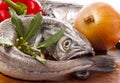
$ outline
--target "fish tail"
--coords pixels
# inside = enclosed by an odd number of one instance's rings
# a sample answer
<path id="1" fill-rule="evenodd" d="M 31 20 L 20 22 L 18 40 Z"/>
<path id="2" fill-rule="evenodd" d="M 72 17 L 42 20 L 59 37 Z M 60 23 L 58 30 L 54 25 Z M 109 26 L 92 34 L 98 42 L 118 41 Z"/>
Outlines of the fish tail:
<path id="1" fill-rule="evenodd" d="M 106 55 L 105 56 L 103 55 L 99 55 L 101 56 L 96 56 L 91 58 L 91 59 L 94 63 L 92 67 L 89 68 L 89 71 L 96 72 L 104 72 L 102 73 L 110 72 L 114 71 L 116 66 L 114 60 L 110 57 Z"/>

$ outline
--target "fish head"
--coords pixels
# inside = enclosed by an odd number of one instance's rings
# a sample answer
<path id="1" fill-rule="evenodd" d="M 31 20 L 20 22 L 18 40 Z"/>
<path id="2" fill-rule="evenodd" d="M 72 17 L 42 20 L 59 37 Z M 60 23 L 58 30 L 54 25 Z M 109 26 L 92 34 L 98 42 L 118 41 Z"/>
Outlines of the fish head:
<path id="1" fill-rule="evenodd" d="M 90 55 L 94 55 L 94 51 L 91 45 L 88 40 L 84 35 L 80 33 L 73 27 L 72 26 L 71 24 L 59 21 L 56 21 L 56 22 L 52 22 L 52 25 L 57 25 L 57 29 L 56 27 L 52 27 L 52 29 L 55 28 L 55 29 L 54 32 L 56 32 L 55 30 L 58 29 L 60 29 L 66 27 L 66 30 L 63 35 L 58 41 L 57 43 L 52 46 L 53 47 L 48 48 L 49 52 L 49 54 L 53 56 L 56 60 L 65 60 L 78 57 L 89 55 L 92 56 Z M 45 36 L 46 34 L 47 33 L 51 31 L 46 31 Z M 50 28 L 50 26 L 48 25 L 46 26 Z M 58 24 L 53 24 L 57 22 Z M 47 38 L 49 34 L 50 36 L 50 32 L 47 36 Z"/>
<path id="2" fill-rule="evenodd" d="M 65 33 L 63 37 L 61 37 L 61 38 L 58 42 L 53 53 L 53 57 L 58 60 L 64 60 L 78 57 L 85 56 L 89 56 L 94 55 L 94 51 L 91 45 L 87 39 L 81 34 L 80 35 L 77 31 L 73 30 L 75 31 L 71 31 L 70 33 Z"/>

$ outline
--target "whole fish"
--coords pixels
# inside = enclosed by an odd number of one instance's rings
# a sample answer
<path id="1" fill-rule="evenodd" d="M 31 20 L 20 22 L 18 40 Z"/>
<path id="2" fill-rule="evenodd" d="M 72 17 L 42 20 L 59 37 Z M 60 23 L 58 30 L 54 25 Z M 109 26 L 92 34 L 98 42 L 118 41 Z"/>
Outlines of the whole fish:
<path id="1" fill-rule="evenodd" d="M 47 63 L 45 65 L 35 60 L 35 59 L 28 55 L 18 50 L 15 46 L 11 47 L 8 47 L 0 46 L 0 72 L 8 76 L 19 79 L 26 80 L 56 80 L 65 78 L 67 77 L 65 76 L 78 71 L 87 71 L 92 72 L 90 71 L 105 72 L 109 72 L 114 71 L 115 67 L 114 66 L 114 61 L 110 58 L 108 56 L 104 56 L 84 57 L 80 57 L 81 55 L 85 55 L 84 56 L 89 53 L 94 53 L 93 49 L 88 41 L 83 35 L 78 33 L 77 31 L 72 28 L 72 26 L 64 22 L 59 21 L 58 19 L 47 17 L 43 17 L 43 21 L 42 26 L 39 30 L 37 34 L 37 35 L 29 42 L 35 46 L 39 44 L 43 38 L 45 41 L 48 37 L 57 32 L 62 28 L 66 27 L 67 28 L 64 34 L 58 42 L 54 45 L 46 49 L 52 57 L 53 55 L 53 57 L 58 60 L 51 59 L 47 59 Z M 14 42 L 16 38 L 16 33 L 11 23 L 11 20 L 9 19 L 6 20 L 0 23 L 0 36 L 7 38 L 12 41 Z M 27 26 L 32 18 L 34 17 L 32 16 L 23 16 L 19 18 L 24 22 L 24 26 Z"/>

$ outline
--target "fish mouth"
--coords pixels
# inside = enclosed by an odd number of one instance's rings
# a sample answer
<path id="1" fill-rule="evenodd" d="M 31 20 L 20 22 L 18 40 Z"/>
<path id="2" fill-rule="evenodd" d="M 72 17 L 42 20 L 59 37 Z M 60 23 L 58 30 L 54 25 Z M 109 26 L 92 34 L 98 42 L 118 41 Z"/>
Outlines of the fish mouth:
<path id="1" fill-rule="evenodd" d="M 76 50 L 74 53 L 70 54 L 71 55 L 66 58 L 68 59 L 72 59 L 81 58 L 88 57 L 92 57 L 96 54 L 95 53 L 93 49 L 89 50 L 81 50 L 83 51 L 79 50 Z"/>
<path id="2" fill-rule="evenodd" d="M 83 53 L 76 56 L 69 57 L 68 59 L 73 59 L 80 58 L 89 57 L 93 57 L 94 55 L 95 54 L 90 52 L 88 53 Z"/>

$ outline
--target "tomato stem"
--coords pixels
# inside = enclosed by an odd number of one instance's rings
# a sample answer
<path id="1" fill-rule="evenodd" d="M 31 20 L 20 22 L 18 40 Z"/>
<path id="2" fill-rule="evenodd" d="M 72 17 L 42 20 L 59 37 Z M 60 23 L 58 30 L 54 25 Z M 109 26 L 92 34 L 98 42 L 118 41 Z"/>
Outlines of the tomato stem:
<path id="1" fill-rule="evenodd" d="M 87 24 L 92 23 L 95 21 L 93 15 L 91 15 L 85 18 L 84 19 L 85 23 L 89 23 Z"/>
<path id="2" fill-rule="evenodd" d="M 25 13 L 24 11 L 26 11 L 22 9 L 20 5 L 17 4 L 10 0 L 2 0 L 5 2 L 16 11 L 18 15 L 26 14 Z M 22 2 L 21 4 L 23 4 Z"/>

